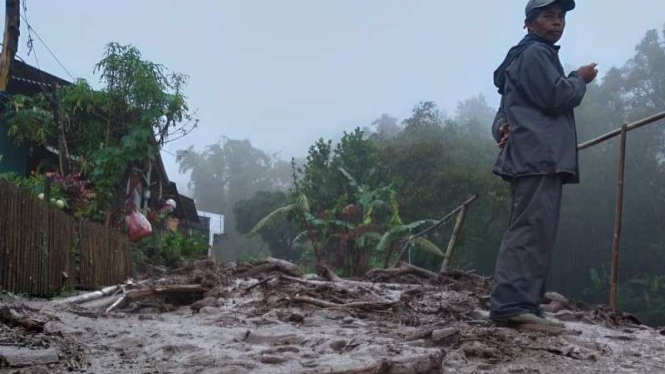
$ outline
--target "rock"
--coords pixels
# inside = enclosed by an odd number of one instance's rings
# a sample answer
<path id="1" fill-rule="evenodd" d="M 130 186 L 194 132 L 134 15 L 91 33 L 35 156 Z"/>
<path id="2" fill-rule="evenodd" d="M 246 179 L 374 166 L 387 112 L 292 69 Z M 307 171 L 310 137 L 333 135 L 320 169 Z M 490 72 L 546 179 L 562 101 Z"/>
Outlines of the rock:
<path id="1" fill-rule="evenodd" d="M 143 315 L 150 314 L 159 314 L 160 312 L 161 311 L 157 308 L 153 307 L 148 307 L 140 309 L 139 314 L 145 314 Z"/>
<path id="2" fill-rule="evenodd" d="M 278 364 L 288 361 L 286 360 L 288 359 L 283 356 L 281 357 L 269 355 L 262 355 L 257 359 L 261 362 L 265 364 Z"/>
<path id="3" fill-rule="evenodd" d="M 477 320 L 489 320 L 489 311 L 487 311 L 479 309 L 475 309 L 468 313 L 469 318 Z"/>
<path id="4" fill-rule="evenodd" d="M 457 328 L 452 327 L 441 329 L 432 331 L 432 338 L 435 342 L 439 343 L 443 342 L 458 332 Z"/>
<path id="5" fill-rule="evenodd" d="M 340 352 L 346 348 L 347 344 L 345 340 L 336 340 L 330 343 L 330 347 L 333 351 L 338 352 Z"/>
<path id="6" fill-rule="evenodd" d="M 49 374 L 53 372 L 53 370 L 45 366 L 33 366 L 35 367 L 26 368 L 19 373 L 24 374 Z"/>
<path id="7" fill-rule="evenodd" d="M 331 320 L 341 320 L 345 317 L 345 313 L 342 312 L 337 310 L 321 309 L 315 311 L 310 314 L 310 318 L 323 318 Z"/>
<path id="8" fill-rule="evenodd" d="M 557 301 L 563 304 L 569 304 L 569 300 L 567 298 L 560 294 L 555 292 L 548 292 L 544 294 L 544 302 L 545 300 L 548 304 L 549 303 L 553 301 Z"/>
<path id="9" fill-rule="evenodd" d="M 319 364 L 319 362 L 315 360 L 309 360 L 307 361 L 301 361 L 301 365 L 306 368 L 313 368 L 318 366 Z"/>
<path id="10" fill-rule="evenodd" d="M 569 310 L 561 310 L 554 315 L 554 319 L 555 318 L 562 321 L 570 322 L 574 322 L 582 320 L 584 317 L 584 313 L 576 313 Z"/>
<path id="11" fill-rule="evenodd" d="M 216 307 L 218 306 L 217 301 L 217 299 L 213 297 L 208 297 L 201 300 L 197 301 L 192 304 L 191 303 L 190 310 L 191 308 L 193 314 L 200 312 L 202 308 L 207 307 Z"/>
<path id="12" fill-rule="evenodd" d="M 565 310 L 569 308 L 569 301 L 563 296 L 557 293 L 553 292 L 549 292 L 544 295 L 543 305 L 540 306 L 546 311 L 552 313 L 557 313 L 560 311 Z"/>
<path id="13" fill-rule="evenodd" d="M 20 367 L 51 364 L 59 362 L 59 359 L 56 349 L 42 349 L 36 350 L 7 346 L 0 347 L 0 357 L 5 360 L 10 367 Z"/>
<path id="14" fill-rule="evenodd" d="M 204 306 L 206 307 L 202 307 L 199 311 L 200 313 L 210 315 L 216 315 L 221 314 L 221 310 L 219 308 L 211 306 Z"/>
<path id="15" fill-rule="evenodd" d="M 296 345 L 302 342 L 303 338 L 295 334 L 266 334 L 260 333 L 248 332 L 244 341 L 250 344 L 280 344 L 284 345 L 287 344 Z"/>
<path id="16" fill-rule="evenodd" d="M 347 324 L 351 324 L 355 322 L 355 319 L 351 317 L 345 317 L 342 321 L 342 323 Z"/>
<path id="17" fill-rule="evenodd" d="M 296 312 L 295 312 L 289 316 L 288 319 L 289 322 L 299 323 L 303 323 L 305 318 L 303 314 Z"/>

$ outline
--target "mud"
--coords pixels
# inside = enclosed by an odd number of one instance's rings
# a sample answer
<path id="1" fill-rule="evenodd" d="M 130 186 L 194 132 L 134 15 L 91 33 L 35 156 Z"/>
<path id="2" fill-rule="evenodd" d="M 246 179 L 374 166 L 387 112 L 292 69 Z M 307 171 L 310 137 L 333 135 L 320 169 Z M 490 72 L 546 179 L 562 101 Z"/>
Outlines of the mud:
<path id="1" fill-rule="evenodd" d="M 36 348 L 48 346 L 58 348 L 61 362 L 50 367 L 2 368 L 1 373 L 71 372 L 140 374 L 155 373 L 266 373 L 334 373 L 368 366 L 383 358 L 397 359 L 444 352 L 440 373 L 665 373 L 665 335 L 624 316 L 612 315 L 604 309 L 574 315 L 563 333 L 523 331 L 493 325 L 487 321 L 483 312 L 487 283 L 484 279 L 465 276 L 419 287 L 356 282 L 339 287 L 325 282 L 311 283 L 315 276 L 302 277 L 302 282 L 291 281 L 276 274 L 264 274 L 255 279 L 235 279 L 228 273 L 221 274 L 212 269 L 200 279 L 213 279 L 208 294 L 194 305 L 159 307 L 160 303 L 128 306 L 103 318 L 94 313 L 76 313 L 46 301 L 26 301 L 27 305 L 48 320 L 43 334 L 28 334 L 17 328 L 3 327 L 2 344 L 24 344 Z M 391 308 L 372 310 L 343 307 L 324 308 L 292 301 L 301 295 L 338 304 L 392 300 Z M 191 283 L 194 269 L 189 269 L 176 280 L 171 274 L 161 283 L 178 284 Z"/>

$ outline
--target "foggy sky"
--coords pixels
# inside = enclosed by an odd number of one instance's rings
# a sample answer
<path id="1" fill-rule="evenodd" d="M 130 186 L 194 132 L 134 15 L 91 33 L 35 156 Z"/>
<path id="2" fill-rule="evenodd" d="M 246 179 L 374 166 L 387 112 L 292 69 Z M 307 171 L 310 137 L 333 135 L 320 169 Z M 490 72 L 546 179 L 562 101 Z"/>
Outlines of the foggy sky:
<path id="1" fill-rule="evenodd" d="M 272 152 L 280 152 L 284 159 L 303 156 L 308 146 L 318 137 L 336 137 L 342 130 L 367 125 L 384 113 L 403 119 L 418 101 L 432 100 L 452 116 L 458 101 L 482 92 L 494 106 L 499 99 L 492 84 L 492 73 L 510 47 L 523 36 L 524 0 L 238 0 L 234 1 L 218 0 L 27 0 L 28 20 L 73 75 L 97 83 L 92 74 L 92 66 L 100 60 L 104 45 L 111 41 L 138 46 L 145 57 L 191 77 L 186 91 L 191 108 L 199 110 L 200 128 L 189 137 L 164 147 L 171 152 L 193 145 L 198 148 L 217 141 L 223 135 L 232 138 L 249 138 L 255 147 Z M 568 16 L 568 28 L 562 42 L 561 58 L 567 67 L 597 62 L 602 73 L 612 66 L 620 66 L 633 55 L 634 47 L 649 29 L 662 29 L 665 22 L 665 0 L 577 0 L 578 8 Z M 70 79 L 36 40 L 35 51 L 41 68 L 64 78 Z M 178 175 L 174 156 L 162 153 L 170 176 L 184 192 L 188 178 Z M 27 56 L 28 33 L 23 21 L 19 55 L 28 63 L 36 65 L 35 54 Z"/>

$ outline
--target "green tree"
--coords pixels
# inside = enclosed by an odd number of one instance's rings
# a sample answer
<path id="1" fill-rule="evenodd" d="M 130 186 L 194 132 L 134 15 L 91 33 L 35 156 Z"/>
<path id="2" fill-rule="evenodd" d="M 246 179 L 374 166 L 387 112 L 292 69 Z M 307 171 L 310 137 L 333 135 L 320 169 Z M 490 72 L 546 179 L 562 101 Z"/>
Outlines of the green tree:
<path id="1" fill-rule="evenodd" d="M 200 209 L 225 215 L 226 234 L 218 246 L 224 250 L 223 254 L 216 249 L 215 254 L 218 258 L 231 259 L 236 259 L 241 256 L 259 252 L 259 243 L 248 240 L 237 231 L 237 220 L 233 208 L 236 203 L 252 198 L 257 191 L 273 191 L 281 189 L 286 185 L 285 176 L 285 163 L 274 156 L 266 153 L 252 146 L 249 140 L 224 139 L 224 141 L 207 147 L 203 152 L 197 152 L 191 147 L 185 151 L 181 151 L 178 160 L 181 172 L 190 172 L 190 187 Z"/>
<path id="2" fill-rule="evenodd" d="M 282 191 L 259 191 L 251 198 L 246 200 L 242 200 L 236 203 L 233 210 L 236 218 L 236 226 L 239 233 L 245 235 L 249 233 L 259 221 L 270 213 L 287 204 L 288 198 L 286 193 Z M 263 227 L 258 233 L 263 242 L 267 244 L 272 256 L 294 262 L 300 260 L 302 254 L 300 248 L 294 245 L 293 241 L 294 237 L 294 233 L 291 225 L 286 216 L 281 216 L 276 218 Z"/>
<path id="3" fill-rule="evenodd" d="M 168 141 L 185 135 L 195 127 L 197 122 L 190 113 L 183 91 L 186 81 L 186 76 L 168 71 L 164 66 L 144 59 L 138 49 L 130 45 L 107 44 L 103 59 L 95 66 L 95 72 L 100 76 L 101 89 L 95 90 L 84 80 L 77 80 L 74 84 L 61 88 L 54 92 L 47 92 L 30 97 L 18 95 L 11 98 L 6 116 L 8 132 L 18 144 L 28 142 L 42 146 L 55 145 L 59 148 L 60 172 L 63 176 L 71 173 L 80 172 L 88 176 L 94 184 L 96 210 L 118 210 L 123 207 L 124 189 L 128 172 L 133 169 L 149 176 L 152 162 L 157 156 L 160 147 Z M 70 155 L 74 155 L 75 162 L 70 164 Z"/>

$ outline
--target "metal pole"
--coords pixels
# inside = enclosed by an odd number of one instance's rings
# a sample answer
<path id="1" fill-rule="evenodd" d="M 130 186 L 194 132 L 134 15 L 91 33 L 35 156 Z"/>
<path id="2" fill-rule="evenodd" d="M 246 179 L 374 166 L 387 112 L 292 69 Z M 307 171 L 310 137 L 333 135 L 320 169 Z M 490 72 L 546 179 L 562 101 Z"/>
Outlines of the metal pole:
<path id="1" fill-rule="evenodd" d="M 618 267 L 619 257 L 619 252 L 621 236 L 622 217 L 624 193 L 625 161 L 626 145 L 626 141 L 628 126 L 624 124 L 621 129 L 620 150 L 618 165 L 617 190 L 616 199 L 614 237 L 612 259 L 611 286 L 610 299 L 609 303 L 611 308 L 616 310 L 617 302 Z"/>

